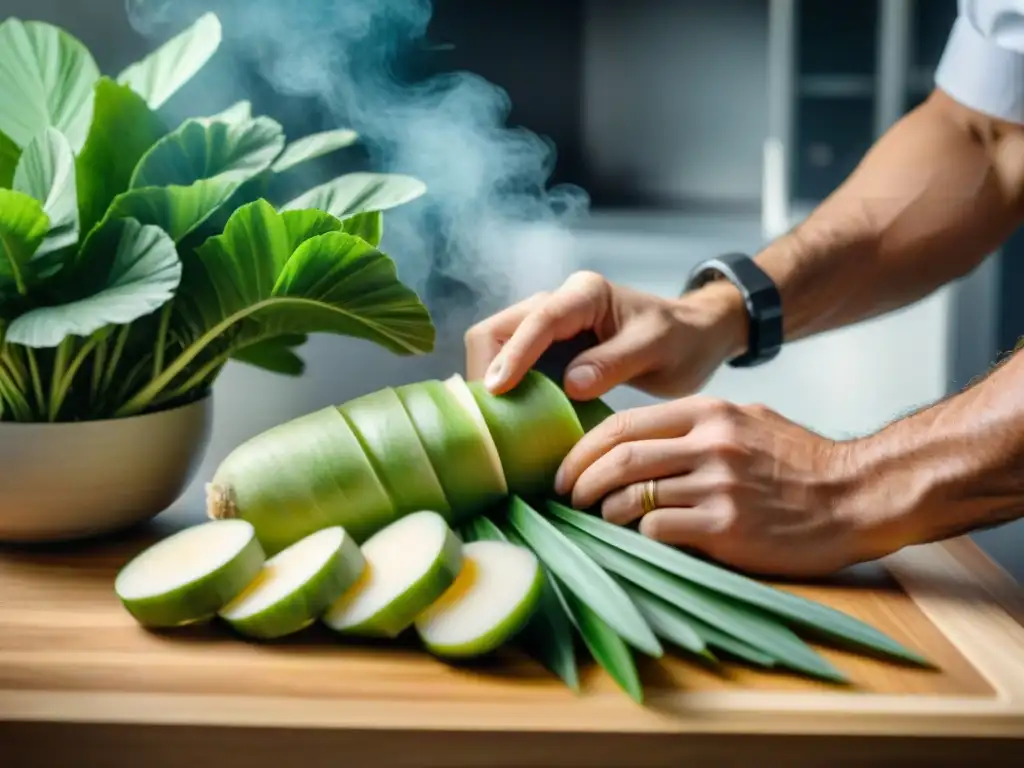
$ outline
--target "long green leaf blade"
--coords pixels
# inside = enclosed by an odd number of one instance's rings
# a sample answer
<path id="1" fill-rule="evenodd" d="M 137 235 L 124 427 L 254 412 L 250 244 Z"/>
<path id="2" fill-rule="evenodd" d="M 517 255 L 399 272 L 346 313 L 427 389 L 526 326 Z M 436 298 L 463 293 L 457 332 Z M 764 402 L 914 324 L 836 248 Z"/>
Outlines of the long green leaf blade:
<path id="1" fill-rule="evenodd" d="M 566 584 L 556 581 L 560 595 L 573 622 L 594 659 L 633 700 L 642 704 L 644 700 L 643 688 L 632 652 L 627 644 L 607 622 L 585 602 L 578 597 Z"/>
<path id="2" fill-rule="evenodd" d="M 718 567 L 628 529 L 607 522 L 591 514 L 578 511 L 553 501 L 547 501 L 547 510 L 554 517 L 613 546 L 628 551 L 634 556 L 677 576 L 738 601 L 745 602 L 822 634 L 893 657 L 924 665 L 929 664 L 923 657 L 867 624 L 830 607 L 768 586 L 734 572 Z"/>
<path id="3" fill-rule="evenodd" d="M 702 641 L 705 647 L 710 646 L 756 666 L 768 668 L 775 666 L 774 658 L 760 650 L 724 632 L 668 602 L 616 575 L 616 579 L 623 586 L 656 631 L 675 631 L 676 624 L 685 626 L 679 630 L 685 634 L 688 630 L 695 633 Z"/>
<path id="4" fill-rule="evenodd" d="M 118 82 L 130 87 L 144 98 L 152 109 L 157 109 L 198 73 L 220 46 L 223 28 L 214 13 L 205 13 L 189 27 L 166 42 L 143 59 L 125 68 L 118 76 Z"/>
<path id="5" fill-rule="evenodd" d="M 688 617 L 671 604 L 636 586 L 622 577 L 615 577 L 616 581 L 622 586 L 656 634 L 663 639 L 671 642 L 692 653 L 710 658 L 714 658 L 708 651 L 704 638 L 696 630 Z"/>
<path id="6" fill-rule="evenodd" d="M 537 612 L 521 633 L 519 639 L 529 653 L 537 659 L 548 669 L 562 679 L 571 690 L 578 693 L 580 688 L 573 634 L 573 622 L 564 599 L 550 570 L 541 562 L 544 578 L 542 592 Z M 500 536 L 510 542 L 530 549 L 526 542 L 509 525 L 503 530 L 487 517 L 478 516 L 468 524 L 473 527 L 471 535 L 481 537 Z"/>
<path id="7" fill-rule="evenodd" d="M 0 26 L 0 130 L 20 147 L 24 147 L 51 125 L 65 135 L 75 153 L 81 149 L 92 118 L 93 104 L 93 87 L 101 74 L 87 47 L 67 32 L 49 23 L 8 18 Z"/>
<path id="8" fill-rule="evenodd" d="M 735 637 L 758 647 L 791 669 L 816 677 L 837 682 L 846 682 L 844 676 L 785 626 L 740 603 L 731 601 L 716 593 L 687 582 L 606 543 L 558 521 L 557 528 L 603 568 L 622 577 Z"/>
<path id="9" fill-rule="evenodd" d="M 656 658 L 663 655 L 663 650 L 657 638 L 633 603 L 617 583 L 577 545 L 519 497 L 514 495 L 509 501 L 508 520 L 510 524 L 545 565 L 572 591 L 629 643 L 639 650 Z"/>
<path id="10" fill-rule="evenodd" d="M 21 156 L 14 177 L 14 189 L 30 196 L 39 201 L 49 219 L 49 231 L 36 252 L 35 259 L 76 244 L 79 237 L 79 219 L 76 192 L 75 160 L 71 147 L 66 138 L 55 128 L 49 127 L 28 144 Z"/>

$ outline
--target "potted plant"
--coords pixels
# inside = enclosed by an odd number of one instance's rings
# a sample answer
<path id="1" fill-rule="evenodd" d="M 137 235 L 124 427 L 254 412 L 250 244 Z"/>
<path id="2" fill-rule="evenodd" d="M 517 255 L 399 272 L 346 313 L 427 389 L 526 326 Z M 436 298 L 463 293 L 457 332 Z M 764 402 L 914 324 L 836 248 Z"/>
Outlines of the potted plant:
<path id="1" fill-rule="evenodd" d="M 433 349 L 435 328 L 420 298 L 399 279 L 393 260 L 379 250 L 383 211 L 421 196 L 426 189 L 418 179 L 398 174 L 349 173 L 313 188 L 293 200 L 267 200 L 270 178 L 356 141 L 352 130 L 326 131 L 288 142 L 280 124 L 241 101 L 218 114 L 194 117 L 172 126 L 159 110 L 168 98 L 199 71 L 220 46 L 221 28 L 216 16 L 209 14 L 115 77 L 102 75 L 88 49 L 63 29 L 43 22 L 6 19 L 0 28 L 0 240 L 0 541 L 37 541 L 82 537 L 122 527 L 160 513 L 185 489 L 205 450 L 210 424 L 212 386 L 228 360 L 240 361 L 282 374 L 299 375 L 304 367 L 296 351 L 310 333 L 344 334 L 371 340 L 401 355 L 426 353 Z"/>

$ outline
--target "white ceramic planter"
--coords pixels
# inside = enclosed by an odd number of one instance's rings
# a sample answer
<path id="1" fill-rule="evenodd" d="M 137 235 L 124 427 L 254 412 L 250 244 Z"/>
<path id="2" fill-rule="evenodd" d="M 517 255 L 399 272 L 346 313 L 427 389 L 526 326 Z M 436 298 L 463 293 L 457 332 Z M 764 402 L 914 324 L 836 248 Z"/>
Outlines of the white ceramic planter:
<path id="1" fill-rule="evenodd" d="M 206 451 L 212 426 L 212 397 L 185 406 L 130 418 L 71 423 L 43 424 L 0 423 L 0 542 L 49 542 L 85 538 L 121 529 L 154 517 L 175 502 L 190 483 Z"/>

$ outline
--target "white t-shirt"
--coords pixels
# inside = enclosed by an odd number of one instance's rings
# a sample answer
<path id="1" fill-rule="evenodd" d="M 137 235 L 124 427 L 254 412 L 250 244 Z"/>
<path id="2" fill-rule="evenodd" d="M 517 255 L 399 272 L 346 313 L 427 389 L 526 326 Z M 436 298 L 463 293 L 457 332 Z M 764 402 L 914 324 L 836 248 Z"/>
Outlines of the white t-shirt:
<path id="1" fill-rule="evenodd" d="M 1024 0 L 958 0 L 958 18 L 954 24 L 935 75 L 936 85 L 957 101 L 980 112 L 1009 121 L 1024 123 Z"/>

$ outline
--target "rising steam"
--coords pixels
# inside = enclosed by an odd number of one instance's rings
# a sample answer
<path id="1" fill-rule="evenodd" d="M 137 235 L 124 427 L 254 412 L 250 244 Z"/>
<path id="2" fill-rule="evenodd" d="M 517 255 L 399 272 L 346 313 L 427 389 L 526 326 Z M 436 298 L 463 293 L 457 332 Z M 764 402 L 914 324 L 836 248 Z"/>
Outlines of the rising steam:
<path id="1" fill-rule="evenodd" d="M 208 9 L 217 12 L 223 24 L 225 44 L 235 56 L 243 57 L 278 94 L 315 98 L 328 114 L 330 127 L 351 127 L 360 132 L 372 169 L 413 174 L 428 184 L 428 197 L 388 214 L 384 247 L 397 260 L 402 278 L 423 292 L 441 275 L 469 287 L 473 300 L 502 301 L 512 261 L 520 256 L 508 229 L 520 223 L 558 228 L 566 218 L 583 213 L 589 202 L 581 189 L 568 185 L 546 188 L 556 158 L 552 144 L 528 130 L 505 125 L 511 105 L 505 90 L 471 73 L 459 72 L 415 78 L 400 75 L 407 61 L 428 51 L 427 29 L 432 10 L 430 0 L 202 0 L 186 2 L 166 0 L 128 0 L 129 16 L 135 29 L 146 35 L 167 35 Z M 432 311 L 445 313 L 452 303 L 435 289 Z M 244 87 L 222 97 L 221 107 L 246 96 Z"/>

